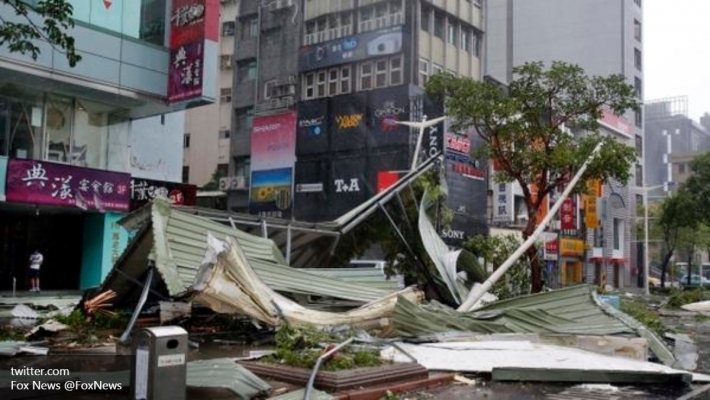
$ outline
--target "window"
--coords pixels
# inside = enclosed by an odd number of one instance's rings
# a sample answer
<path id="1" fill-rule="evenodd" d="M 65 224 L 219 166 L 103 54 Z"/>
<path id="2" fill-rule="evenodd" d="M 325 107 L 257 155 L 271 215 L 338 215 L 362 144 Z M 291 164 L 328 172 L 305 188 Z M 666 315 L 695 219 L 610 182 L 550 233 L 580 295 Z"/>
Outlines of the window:
<path id="1" fill-rule="evenodd" d="M 327 75 L 326 71 L 319 71 L 316 75 L 317 79 L 316 86 L 316 96 L 320 98 L 321 97 L 325 97 L 326 95 L 326 91 Z"/>
<path id="2" fill-rule="evenodd" d="M 636 48 L 634 50 L 634 60 L 635 66 L 637 70 L 642 71 L 642 55 L 641 50 L 640 50 Z"/>
<path id="3" fill-rule="evenodd" d="M 248 19 L 242 20 L 241 31 L 241 38 L 242 40 L 246 39 L 255 38 L 258 36 L 258 20 L 256 16 Z"/>
<path id="4" fill-rule="evenodd" d="M 470 51 L 469 46 L 469 38 L 470 34 L 468 30 L 462 27 L 460 38 L 460 49 L 466 51 Z"/>
<path id="5" fill-rule="evenodd" d="M 428 60 L 424 59 L 420 59 L 419 64 L 419 82 L 420 86 L 424 86 L 427 83 L 429 75 L 429 64 Z"/>
<path id="6" fill-rule="evenodd" d="M 643 207 L 643 195 L 641 194 L 637 194 L 635 195 L 636 201 L 636 206 L 639 207 Z"/>
<path id="7" fill-rule="evenodd" d="M 221 88 L 220 93 L 220 102 L 223 103 L 230 103 L 232 100 L 232 88 Z"/>
<path id="8" fill-rule="evenodd" d="M 431 32 L 431 26 L 430 28 L 431 18 L 431 9 L 422 5 L 421 10 L 421 29 L 426 32 Z"/>
<path id="9" fill-rule="evenodd" d="M 315 98 L 315 72 L 305 74 L 303 81 L 303 96 L 306 100 Z"/>
<path id="10" fill-rule="evenodd" d="M 182 183 L 188 183 L 189 181 L 189 175 L 190 167 L 188 166 L 183 166 L 182 169 Z"/>
<path id="11" fill-rule="evenodd" d="M 264 83 L 264 99 L 267 100 L 271 98 L 275 87 L 277 83 L 277 80 L 273 79 L 268 81 Z"/>
<path id="12" fill-rule="evenodd" d="M 642 39 L 642 27 L 641 23 L 637 20 L 634 20 L 634 36 L 636 40 L 641 41 Z"/>
<path id="13" fill-rule="evenodd" d="M 340 89 L 340 93 L 343 94 L 350 93 L 351 89 L 351 76 L 350 72 L 351 72 L 350 66 L 345 66 L 341 68 L 341 77 L 340 75 L 341 80 L 340 82 L 341 86 Z"/>
<path id="14" fill-rule="evenodd" d="M 478 33 L 474 33 L 472 36 L 472 51 L 473 55 L 480 58 L 481 52 L 481 38 Z"/>
<path id="15" fill-rule="evenodd" d="M 455 25 L 450 22 L 449 21 L 448 27 L 448 31 L 447 40 L 449 44 L 455 44 L 455 40 L 456 32 Z"/>
<path id="16" fill-rule="evenodd" d="M 259 33 L 258 31 L 259 29 L 259 23 L 258 18 L 254 18 L 250 20 L 249 27 L 249 37 L 254 38 L 258 37 Z"/>
<path id="17" fill-rule="evenodd" d="M 237 133 L 245 131 L 251 128 L 253 120 L 253 108 L 243 108 L 235 110 L 236 120 L 236 125 Z"/>
<path id="18" fill-rule="evenodd" d="M 678 170 L 679 174 L 685 174 L 686 168 L 685 169 L 686 165 L 685 163 L 679 163 L 678 166 Z"/>
<path id="19" fill-rule="evenodd" d="M 340 75 L 338 68 L 334 68 L 328 71 L 328 95 L 333 96 L 337 95 L 339 91 Z"/>
<path id="20" fill-rule="evenodd" d="M 372 89 L 373 85 L 372 78 L 373 70 L 373 66 L 372 62 L 366 62 L 359 65 L 359 90 L 368 90 Z"/>
<path id="21" fill-rule="evenodd" d="M 642 0 L 634 0 L 634 2 L 638 7 L 642 7 Z"/>
<path id="22" fill-rule="evenodd" d="M 641 109 L 635 112 L 635 125 L 640 128 L 644 127 L 643 126 L 643 113 Z"/>
<path id="23" fill-rule="evenodd" d="M 637 135 L 635 137 L 635 147 L 637 155 L 637 157 L 643 157 L 643 140 L 641 136 Z"/>
<path id="24" fill-rule="evenodd" d="M 613 250 L 621 250 L 622 248 L 623 224 L 620 219 L 615 218 L 613 221 Z"/>
<path id="25" fill-rule="evenodd" d="M 239 80 L 241 81 L 254 80 L 256 77 L 257 68 L 257 64 L 256 60 L 251 60 L 249 61 L 240 63 L 238 67 L 237 74 Z"/>
<path id="26" fill-rule="evenodd" d="M 639 164 L 635 164 L 635 178 L 636 186 L 643 186 L 643 166 Z"/>
<path id="27" fill-rule="evenodd" d="M 188 133 L 184 134 L 183 143 L 183 147 L 186 148 L 190 148 L 190 135 L 191 134 Z"/>
<path id="28" fill-rule="evenodd" d="M 402 62 L 402 57 L 394 57 L 390 59 L 390 85 L 393 86 L 399 85 L 403 83 Z"/>
<path id="29" fill-rule="evenodd" d="M 232 59 L 231 55 L 220 55 L 220 68 L 224 70 L 225 69 L 231 69 L 232 63 L 231 64 Z"/>
<path id="30" fill-rule="evenodd" d="M 222 35 L 223 37 L 234 36 L 235 32 L 235 27 L 236 23 L 233 21 L 228 21 L 223 23 L 222 24 Z"/>
<path id="31" fill-rule="evenodd" d="M 642 82 L 640 78 L 636 77 L 635 76 L 634 83 L 635 92 L 636 96 L 640 99 L 643 99 L 642 88 Z"/>
<path id="32" fill-rule="evenodd" d="M 235 159 L 235 176 L 242 176 L 248 179 L 250 176 L 250 157 L 240 157 Z"/>
<path id="33" fill-rule="evenodd" d="M 221 139 L 229 139 L 230 137 L 230 132 L 228 129 L 224 129 L 219 131 L 219 135 L 218 138 Z"/>
<path id="34" fill-rule="evenodd" d="M 223 164 L 218 164 L 217 167 L 217 172 L 222 176 L 228 176 L 229 168 L 229 164 L 225 164 L 227 163 Z"/>
<path id="35" fill-rule="evenodd" d="M 437 64 L 432 64 L 432 75 L 436 75 L 442 73 L 444 69 L 443 67 Z"/>
<path id="36" fill-rule="evenodd" d="M 387 80 L 388 64 L 388 60 L 384 59 L 385 60 L 379 60 L 375 61 L 375 87 L 378 88 L 386 87 L 388 84 Z"/>
<path id="37" fill-rule="evenodd" d="M 434 24 L 434 35 L 439 38 L 443 40 L 444 40 L 444 32 L 446 20 L 443 14 L 439 13 L 435 13 Z"/>

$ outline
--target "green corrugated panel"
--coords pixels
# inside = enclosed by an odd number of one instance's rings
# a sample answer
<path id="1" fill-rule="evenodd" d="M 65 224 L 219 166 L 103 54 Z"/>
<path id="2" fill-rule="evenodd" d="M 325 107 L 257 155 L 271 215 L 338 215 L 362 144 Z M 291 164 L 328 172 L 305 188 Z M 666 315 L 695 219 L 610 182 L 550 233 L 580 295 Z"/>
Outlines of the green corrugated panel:
<path id="1" fill-rule="evenodd" d="M 544 333 L 601 335 L 630 334 L 634 331 L 622 322 L 609 315 L 593 301 L 590 286 L 579 286 L 497 302 L 472 312 L 462 313 L 436 303 L 423 306 L 418 306 L 404 299 L 399 299 L 394 312 L 394 325 L 399 335 L 407 337 L 417 337 L 453 331 L 480 333 Z"/>

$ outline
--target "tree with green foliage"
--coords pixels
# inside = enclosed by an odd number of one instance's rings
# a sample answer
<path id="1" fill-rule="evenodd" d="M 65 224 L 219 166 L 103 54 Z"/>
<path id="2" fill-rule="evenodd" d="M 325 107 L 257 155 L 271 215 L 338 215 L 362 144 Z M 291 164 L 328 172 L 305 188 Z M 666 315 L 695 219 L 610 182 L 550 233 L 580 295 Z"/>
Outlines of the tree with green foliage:
<path id="1" fill-rule="evenodd" d="M 10 52 L 16 52 L 24 55 L 29 53 L 35 61 L 40 53 L 37 41 L 44 41 L 48 43 L 56 50 L 65 54 L 70 66 L 74 67 L 81 59 L 80 55 L 76 53 L 74 38 L 66 33 L 67 30 L 74 27 L 73 14 L 73 6 L 66 0 L 2 0 L 2 4 L 14 11 L 15 18 L 11 19 L 9 15 L 0 15 L 0 46 L 7 46 Z M 41 19 L 36 18 L 37 14 Z"/>
<path id="2" fill-rule="evenodd" d="M 710 228 L 706 225 L 702 223 L 698 223 L 693 226 L 681 228 L 678 240 L 677 248 L 682 257 L 681 259 L 687 262 L 687 270 L 685 271 L 687 279 L 687 284 L 690 285 L 693 266 L 694 255 L 699 251 L 705 250 L 710 247 Z M 702 275 L 702 270 L 698 272 Z"/>
<path id="3" fill-rule="evenodd" d="M 543 200 L 558 190 L 562 190 L 600 142 L 603 146 L 582 177 L 582 182 L 598 179 L 604 182 L 616 181 L 625 184 L 629 179 L 636 156 L 635 149 L 617 141 L 614 137 L 600 134 L 599 130 L 604 108 L 617 115 L 639 107 L 634 88 L 626 83 L 626 78 L 622 75 L 588 77 L 580 66 L 554 61 L 548 70 L 541 61 L 514 67 L 512 80 L 505 89 L 492 82 L 457 77 L 446 73 L 433 76 L 426 86 L 426 93 L 443 101 L 447 115 L 453 118 L 453 129 L 457 131 L 475 131 L 485 143 L 477 150 L 478 155 L 494 161 L 500 168 L 495 174 L 495 182 L 517 182 L 522 189 L 529 221 L 522 232 L 525 240 L 535 231 Z M 531 246 L 526 253 L 532 272 L 532 293 L 542 290 L 542 261 L 538 257 L 538 246 Z M 587 190 L 587 185 L 576 186 L 574 194 Z"/>
<path id="4" fill-rule="evenodd" d="M 521 244 L 520 239 L 513 234 L 504 236 L 490 236 L 478 235 L 466 241 L 463 246 L 464 249 L 468 250 L 475 255 L 484 259 L 486 264 L 491 264 L 494 270 L 498 268 Z M 529 293 L 531 282 L 530 269 L 526 259 L 518 259 L 516 263 L 508 270 L 505 280 L 501 280 L 496 283 L 491 290 L 491 293 L 495 295 L 500 299 L 505 299 L 515 297 Z"/>
<path id="5" fill-rule="evenodd" d="M 662 239 L 665 245 L 665 253 L 662 258 L 661 263 L 661 287 L 665 287 L 665 278 L 669 263 L 674 253 L 687 235 L 682 235 L 685 230 L 693 231 L 698 228 L 699 220 L 699 210 L 697 198 L 685 188 L 681 187 L 679 190 L 664 199 L 660 204 L 658 210 L 658 216 L 654 221 L 661 233 Z M 689 246 L 686 241 L 685 247 Z"/>
<path id="6" fill-rule="evenodd" d="M 693 195 L 697 200 L 699 207 L 700 216 L 706 224 L 710 226 L 710 152 L 707 152 L 694 158 L 690 163 L 691 175 L 684 185 L 687 191 Z"/>

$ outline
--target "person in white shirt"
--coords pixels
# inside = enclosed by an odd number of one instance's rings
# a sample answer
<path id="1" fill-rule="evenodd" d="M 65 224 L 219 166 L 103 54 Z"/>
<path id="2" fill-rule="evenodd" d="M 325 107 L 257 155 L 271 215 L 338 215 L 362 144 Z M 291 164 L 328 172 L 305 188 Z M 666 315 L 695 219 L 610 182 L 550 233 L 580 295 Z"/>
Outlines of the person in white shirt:
<path id="1" fill-rule="evenodd" d="M 40 292 L 40 268 L 43 262 L 43 255 L 38 251 L 40 250 L 35 250 L 30 257 L 30 276 L 32 289 L 31 287 L 30 292 Z"/>

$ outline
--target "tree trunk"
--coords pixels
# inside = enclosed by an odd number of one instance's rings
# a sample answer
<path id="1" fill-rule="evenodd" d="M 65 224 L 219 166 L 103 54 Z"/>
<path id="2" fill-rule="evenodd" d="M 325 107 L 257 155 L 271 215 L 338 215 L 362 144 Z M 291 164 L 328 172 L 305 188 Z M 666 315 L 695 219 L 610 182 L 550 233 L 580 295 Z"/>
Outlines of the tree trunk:
<path id="1" fill-rule="evenodd" d="M 533 243 L 526 252 L 526 256 L 531 269 L 531 293 L 538 293 L 542 291 L 543 287 L 542 270 L 542 266 L 539 259 L 537 246 Z M 525 228 L 522 232 L 523 240 L 527 240 L 534 232 L 537 227 L 536 224 L 536 212 L 529 213 L 529 219 Z"/>
<path id="2" fill-rule="evenodd" d="M 669 262 L 671 257 L 672 257 L 673 251 L 671 250 L 664 255 L 661 265 L 661 288 L 665 288 L 665 280 Z"/>

